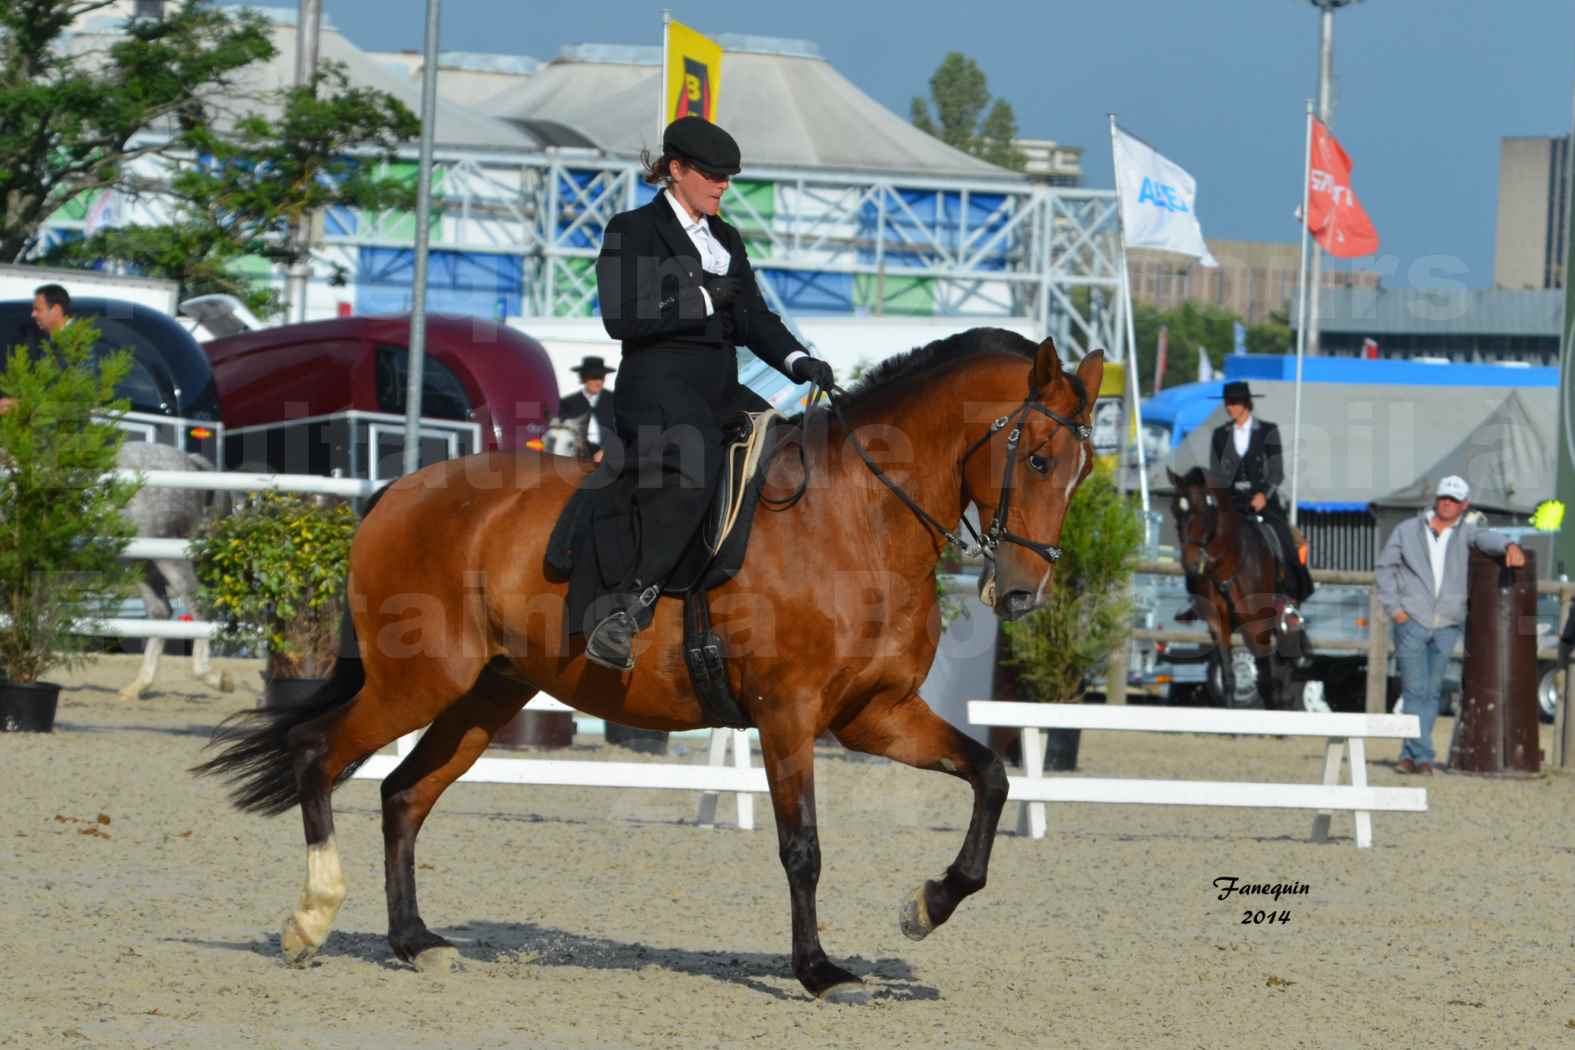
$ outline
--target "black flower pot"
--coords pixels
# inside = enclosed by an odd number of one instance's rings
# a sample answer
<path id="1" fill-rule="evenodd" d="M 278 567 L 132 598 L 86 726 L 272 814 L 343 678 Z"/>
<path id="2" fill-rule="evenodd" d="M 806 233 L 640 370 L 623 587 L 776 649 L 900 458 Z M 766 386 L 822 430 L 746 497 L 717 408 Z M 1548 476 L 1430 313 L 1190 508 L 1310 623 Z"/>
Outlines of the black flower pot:
<path id="1" fill-rule="evenodd" d="M 1070 772 L 1076 769 L 1081 729 L 1047 729 L 1045 733 L 1045 770 L 1053 772 Z"/>
<path id="2" fill-rule="evenodd" d="M 662 755 L 667 754 L 668 744 L 668 733 L 664 731 L 655 731 L 629 727 L 610 721 L 605 722 L 605 739 L 607 743 L 624 747 L 639 753 Z"/>
<path id="3" fill-rule="evenodd" d="M 296 678 L 274 677 L 267 680 L 262 700 L 262 707 L 282 709 L 300 707 L 311 701 L 327 680 L 322 678 Z"/>
<path id="4" fill-rule="evenodd" d="M 562 749 L 572 747 L 575 730 L 573 713 L 565 712 L 533 711 L 526 709 L 521 711 L 499 730 L 492 740 L 492 746 L 511 749 Z"/>
<path id="5" fill-rule="evenodd" d="M 52 683 L 22 683 L 0 682 L 0 732 L 52 732 L 57 710 L 60 685 Z"/>

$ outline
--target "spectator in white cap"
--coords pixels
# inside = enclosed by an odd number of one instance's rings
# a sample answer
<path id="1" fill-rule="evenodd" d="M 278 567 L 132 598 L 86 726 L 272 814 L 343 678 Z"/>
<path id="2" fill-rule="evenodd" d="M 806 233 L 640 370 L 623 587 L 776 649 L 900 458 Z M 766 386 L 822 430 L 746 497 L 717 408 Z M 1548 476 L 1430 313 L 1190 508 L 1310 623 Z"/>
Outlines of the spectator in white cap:
<path id="1" fill-rule="evenodd" d="M 1443 673 L 1460 637 L 1467 605 L 1468 551 L 1472 546 L 1491 556 L 1501 556 L 1510 568 L 1525 565 L 1524 551 L 1505 537 L 1465 518 L 1469 505 L 1470 488 L 1463 478 L 1451 474 L 1438 482 L 1433 506 L 1395 527 L 1375 565 L 1378 599 L 1393 623 L 1404 711 L 1419 716 L 1421 736 L 1404 742 L 1397 770 L 1402 773 L 1431 774 L 1435 768 L 1431 734 L 1437 717 Z"/>

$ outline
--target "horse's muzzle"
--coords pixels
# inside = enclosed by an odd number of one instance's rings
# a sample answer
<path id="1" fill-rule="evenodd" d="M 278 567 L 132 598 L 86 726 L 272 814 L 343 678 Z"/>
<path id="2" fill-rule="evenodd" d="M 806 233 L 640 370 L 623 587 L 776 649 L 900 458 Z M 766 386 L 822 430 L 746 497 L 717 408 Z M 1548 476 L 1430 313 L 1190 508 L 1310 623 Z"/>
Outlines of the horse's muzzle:
<path id="1" fill-rule="evenodd" d="M 1031 613 L 1041 604 L 1035 592 L 1021 589 L 1004 592 L 995 606 L 995 610 L 999 618 L 1009 621 L 1015 621 Z"/>

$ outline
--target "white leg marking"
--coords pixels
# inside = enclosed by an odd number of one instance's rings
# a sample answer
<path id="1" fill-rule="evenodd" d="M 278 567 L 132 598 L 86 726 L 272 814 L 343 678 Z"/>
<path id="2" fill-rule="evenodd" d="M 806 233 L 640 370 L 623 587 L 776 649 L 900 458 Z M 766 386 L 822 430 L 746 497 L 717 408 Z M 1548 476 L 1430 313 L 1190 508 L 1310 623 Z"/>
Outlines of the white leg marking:
<path id="1" fill-rule="evenodd" d="M 307 877 L 297 909 L 286 923 L 282 945 L 286 955 L 293 959 L 307 957 L 325 942 L 338 911 L 346 896 L 346 888 L 334 838 L 330 836 L 324 843 L 308 847 L 307 855 Z"/>
<path id="2" fill-rule="evenodd" d="M 159 660 L 164 643 L 162 638 L 148 638 L 145 645 L 142 665 L 135 680 L 119 692 L 120 699 L 134 700 L 139 698 L 147 687 L 151 685 L 155 679 Z"/>
<path id="3" fill-rule="evenodd" d="M 213 688 L 226 693 L 233 691 L 234 687 L 233 679 L 228 672 L 215 672 L 211 670 L 210 663 L 211 642 L 207 639 L 196 639 L 193 644 L 192 656 L 194 677 Z"/>

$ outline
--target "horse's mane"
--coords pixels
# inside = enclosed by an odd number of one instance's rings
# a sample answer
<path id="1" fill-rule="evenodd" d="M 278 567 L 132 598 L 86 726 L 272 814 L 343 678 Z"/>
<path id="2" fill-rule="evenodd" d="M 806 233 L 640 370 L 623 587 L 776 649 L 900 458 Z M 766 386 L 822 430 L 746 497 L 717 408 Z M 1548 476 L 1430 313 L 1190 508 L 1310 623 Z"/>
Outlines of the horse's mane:
<path id="1" fill-rule="evenodd" d="M 992 353 L 1006 353 L 1021 357 L 1031 364 L 1039 348 L 1033 342 L 1013 331 L 996 328 L 974 328 L 932 342 L 886 359 L 871 368 L 849 389 L 845 403 L 852 409 L 867 404 L 905 380 L 920 378 L 967 359 Z M 1064 368 L 1062 373 L 1080 400 L 1074 415 L 1081 415 L 1088 405 L 1088 392 L 1080 377 L 1072 369 Z"/>

